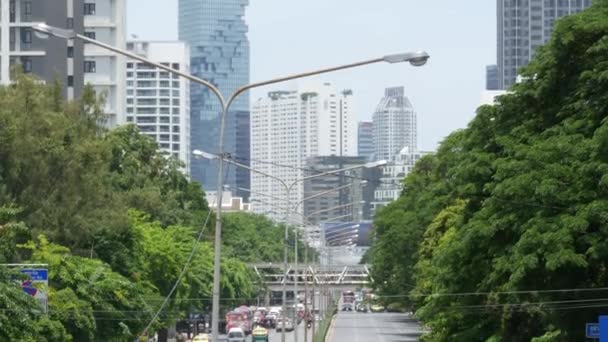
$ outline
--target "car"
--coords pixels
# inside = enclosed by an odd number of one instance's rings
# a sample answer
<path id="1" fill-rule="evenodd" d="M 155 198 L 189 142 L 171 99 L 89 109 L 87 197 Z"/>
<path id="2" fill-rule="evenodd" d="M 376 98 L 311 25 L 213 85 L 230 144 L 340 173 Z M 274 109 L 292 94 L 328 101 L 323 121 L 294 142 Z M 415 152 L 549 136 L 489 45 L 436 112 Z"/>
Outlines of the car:
<path id="1" fill-rule="evenodd" d="M 384 306 L 379 304 L 373 304 L 370 309 L 371 309 L 371 312 L 384 312 L 385 310 Z"/>
<path id="2" fill-rule="evenodd" d="M 245 342 L 246 340 L 246 335 L 243 329 L 239 328 L 231 328 L 228 333 L 227 340 L 229 342 Z"/>
<path id="3" fill-rule="evenodd" d="M 276 323 L 276 331 L 282 331 L 284 328 L 285 330 L 286 331 L 292 331 L 294 330 L 294 326 L 292 322 L 288 318 L 282 317 L 278 319 Z"/>
<path id="4" fill-rule="evenodd" d="M 192 342 L 209 342 L 210 340 L 208 334 L 198 334 L 193 338 Z"/>
<path id="5" fill-rule="evenodd" d="M 356 307 L 356 311 L 359 312 L 367 313 L 368 312 L 368 308 L 367 305 L 363 304 L 364 303 L 359 303 Z"/>

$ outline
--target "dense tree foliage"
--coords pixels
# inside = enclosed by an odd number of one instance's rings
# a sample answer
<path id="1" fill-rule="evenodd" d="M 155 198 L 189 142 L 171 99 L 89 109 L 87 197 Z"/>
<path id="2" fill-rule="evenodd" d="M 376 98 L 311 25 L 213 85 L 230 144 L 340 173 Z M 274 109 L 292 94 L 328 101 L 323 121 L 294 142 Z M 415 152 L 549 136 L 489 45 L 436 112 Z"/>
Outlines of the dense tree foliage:
<path id="1" fill-rule="evenodd" d="M 590 10 L 559 20 L 549 43 L 541 49 L 523 73 L 525 80 L 499 99 L 496 105 L 482 107 L 466 129 L 453 133 L 441 145 L 436 154 L 423 158 L 404 182 L 404 191 L 400 199 L 380 212 L 376 219 L 376 240 L 370 257 L 373 265 L 373 277 L 381 294 L 392 295 L 415 309 L 416 315 L 432 329 L 424 341 L 579 341 L 584 339 L 584 323 L 596 321 L 599 314 L 606 314 L 605 291 L 589 289 L 608 287 L 608 1 L 597 0 Z"/>
<path id="2" fill-rule="evenodd" d="M 278 224 L 265 216 L 243 212 L 226 214 L 223 229 L 223 242 L 226 247 L 223 253 L 229 256 L 234 257 L 247 262 L 283 262 L 284 250 L 285 225 Z M 305 260 L 305 253 L 308 252 L 308 260 L 312 262 L 317 259 L 318 255 L 317 251 L 303 243 L 301 235 L 298 238 L 298 260 L 302 262 Z M 295 257 L 295 235 L 293 227 L 288 227 L 288 245 L 290 245 L 288 258 L 292 261 Z"/>
<path id="3" fill-rule="evenodd" d="M 17 73 L 15 84 L 0 88 L 0 263 L 30 262 L 49 264 L 49 313 L 43 315 L 39 303 L 20 290 L 15 274 L 0 268 L 0 340 L 40 341 L 128 341 L 141 333 L 172 288 L 190 255 L 201 229 L 205 229 L 189 267 L 152 329 L 164 329 L 192 312 L 210 311 L 213 268 L 213 216 L 203 225 L 210 213 L 201 186 L 184 176 L 181 163 L 160 152 L 156 143 L 129 124 L 109 131 L 100 128 L 104 118 L 100 104 L 91 88 L 84 88 L 82 100 L 63 102 L 59 84 L 44 85 L 29 77 Z M 226 217 L 225 252 L 222 261 L 221 294 L 225 308 L 245 303 L 260 294 L 258 281 L 245 262 L 276 261 L 283 246 L 282 238 L 274 234 L 280 227 L 261 217 L 245 214 Z M 270 238 L 262 233 L 266 227 L 274 233 Z"/>

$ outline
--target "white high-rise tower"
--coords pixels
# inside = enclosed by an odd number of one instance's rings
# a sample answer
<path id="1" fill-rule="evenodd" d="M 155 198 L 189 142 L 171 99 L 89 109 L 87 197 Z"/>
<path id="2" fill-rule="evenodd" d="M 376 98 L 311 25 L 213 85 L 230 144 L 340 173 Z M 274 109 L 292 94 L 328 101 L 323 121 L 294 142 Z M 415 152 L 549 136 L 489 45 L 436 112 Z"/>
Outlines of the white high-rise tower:
<path id="1" fill-rule="evenodd" d="M 190 138 L 190 82 L 186 79 L 135 60 L 128 59 L 126 66 L 126 122 L 136 124 L 140 131 L 154 139 L 159 145 L 160 149 L 169 155 L 180 160 L 184 163 L 184 172 L 189 175 L 191 155 Z M 185 42 L 175 41 L 131 41 L 126 44 L 129 51 L 158 63 L 170 66 L 185 73 L 189 73 L 190 67 L 190 60 L 189 47 Z"/>
<path id="2" fill-rule="evenodd" d="M 408 147 L 409 151 L 417 151 L 417 123 L 416 114 L 410 101 L 404 94 L 404 87 L 393 87 L 385 89 L 385 95 L 379 103 L 373 116 L 373 127 L 374 125 L 373 137 L 375 149 L 375 159 L 380 160 L 391 160 L 395 158 L 404 147 Z"/>
<path id="3" fill-rule="evenodd" d="M 105 112 L 107 116 L 106 126 L 112 128 L 117 125 L 124 124 L 126 120 L 125 112 L 125 73 L 126 57 L 91 44 L 85 44 L 84 51 L 84 82 L 92 85 L 98 94 L 105 94 L 106 98 Z M 121 49 L 126 49 L 125 19 L 126 15 L 126 0 L 100 0 L 92 1 L 86 0 L 84 4 L 84 35 Z"/>
<path id="4" fill-rule="evenodd" d="M 296 91 L 277 91 L 269 93 L 267 97 L 259 99 L 253 103 L 251 114 L 251 167 L 280 178 L 290 183 L 303 177 L 307 158 L 315 156 L 357 156 L 357 120 L 353 109 L 352 92 L 348 90 L 339 92 L 329 83 L 316 86 L 303 88 Z M 278 182 L 269 178 L 253 173 L 251 177 L 251 199 L 253 211 L 266 214 L 277 219 L 283 219 L 280 208 L 284 208 L 286 202 L 276 198 L 285 198 L 284 190 Z M 296 203 L 302 199 L 304 185 L 300 184 L 292 189 L 290 196 L 292 203 Z M 272 195 L 275 199 L 260 194 Z"/>

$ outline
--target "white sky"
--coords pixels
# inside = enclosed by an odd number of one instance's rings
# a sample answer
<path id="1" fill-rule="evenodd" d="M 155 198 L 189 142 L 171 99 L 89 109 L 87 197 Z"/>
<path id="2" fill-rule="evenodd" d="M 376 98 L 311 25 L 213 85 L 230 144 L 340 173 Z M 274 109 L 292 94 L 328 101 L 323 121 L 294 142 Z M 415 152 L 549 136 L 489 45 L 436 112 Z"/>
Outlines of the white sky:
<path id="1" fill-rule="evenodd" d="M 251 82 L 326 66 L 331 66 L 389 54 L 424 49 L 432 56 L 430 62 L 420 69 L 404 65 L 374 65 L 323 76 L 320 80 L 333 82 L 338 89 L 347 88 L 354 90 L 360 120 L 370 120 L 375 107 L 386 87 L 403 85 L 418 114 L 418 144 L 422 150 L 435 149 L 438 143 L 453 130 L 465 127 L 473 116 L 485 85 L 485 65 L 496 63 L 496 2 L 492 0 L 306 0 L 251 0 L 246 14 L 251 48 Z M 128 0 L 128 33 L 137 35 L 140 39 L 159 40 L 177 39 L 177 0 Z M 256 90 L 252 95 L 252 99 L 262 96 L 271 89 L 291 88 L 294 84 Z"/>

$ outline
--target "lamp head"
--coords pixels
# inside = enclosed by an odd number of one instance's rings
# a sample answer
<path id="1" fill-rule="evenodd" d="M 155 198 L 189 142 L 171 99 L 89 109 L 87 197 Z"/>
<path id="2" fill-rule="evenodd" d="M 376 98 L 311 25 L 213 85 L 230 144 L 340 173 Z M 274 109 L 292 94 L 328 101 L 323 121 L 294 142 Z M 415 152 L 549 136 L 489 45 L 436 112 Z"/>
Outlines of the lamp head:
<path id="1" fill-rule="evenodd" d="M 76 38 L 77 34 L 73 30 L 69 30 L 63 29 L 48 25 L 44 23 L 38 23 L 32 26 L 36 36 L 41 39 L 46 39 L 50 36 L 67 39 L 72 39 Z"/>
<path id="2" fill-rule="evenodd" d="M 429 54 L 424 51 L 418 51 L 416 52 L 412 52 L 390 55 L 384 56 L 383 59 L 386 62 L 391 63 L 395 63 L 408 62 L 413 66 L 419 67 L 425 65 L 430 57 Z"/>
<path id="3" fill-rule="evenodd" d="M 383 166 L 387 164 L 388 162 L 385 160 L 378 160 L 380 161 L 369 162 L 364 165 L 365 168 L 372 168 L 380 166 Z"/>
<path id="4" fill-rule="evenodd" d="M 211 153 L 206 152 L 201 150 L 195 149 L 192 153 L 196 159 L 207 159 L 211 160 L 218 159 L 220 158 L 218 156 Z"/>

